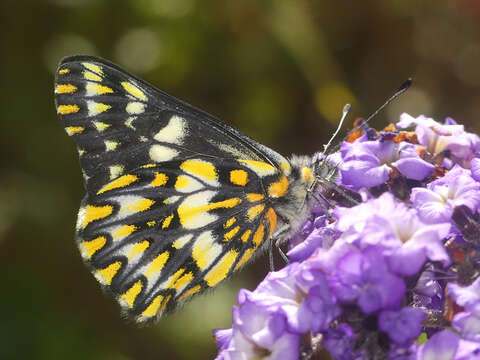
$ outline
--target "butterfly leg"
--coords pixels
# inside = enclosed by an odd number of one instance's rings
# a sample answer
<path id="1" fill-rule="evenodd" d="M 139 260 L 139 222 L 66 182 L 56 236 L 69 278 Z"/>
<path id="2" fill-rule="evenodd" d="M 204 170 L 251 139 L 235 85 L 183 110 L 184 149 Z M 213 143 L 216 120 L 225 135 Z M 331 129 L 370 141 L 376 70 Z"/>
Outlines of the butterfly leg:
<path id="1" fill-rule="evenodd" d="M 289 231 L 290 231 L 290 225 L 286 224 L 281 227 L 274 233 L 269 241 L 269 257 L 270 271 L 275 271 L 273 255 L 273 243 L 276 246 L 281 256 L 287 265 L 289 262 L 289 260 L 285 253 L 281 250 L 280 246 L 280 242 L 285 239 L 283 239 L 283 235 Z"/>

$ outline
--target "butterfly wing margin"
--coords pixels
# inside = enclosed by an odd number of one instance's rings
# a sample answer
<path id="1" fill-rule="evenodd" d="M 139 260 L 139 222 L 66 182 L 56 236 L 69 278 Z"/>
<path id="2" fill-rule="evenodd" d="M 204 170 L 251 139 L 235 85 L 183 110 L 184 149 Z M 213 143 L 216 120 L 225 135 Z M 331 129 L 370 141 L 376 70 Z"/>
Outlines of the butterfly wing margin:
<path id="1" fill-rule="evenodd" d="M 84 199 L 77 226 L 77 242 L 83 257 L 93 273 L 107 291 L 113 293 L 126 313 L 141 322 L 152 320 L 173 309 L 193 295 L 215 286 L 240 268 L 256 254 L 273 232 L 277 220 L 275 211 L 269 206 L 262 191 L 261 180 L 252 169 L 238 161 L 226 161 L 215 166 L 215 180 L 205 172 L 195 173 L 199 168 L 184 166 L 196 161 L 209 164 L 204 158 L 181 162 L 172 161 L 158 166 L 141 167 L 105 185 L 96 196 L 89 195 Z"/>
<path id="2" fill-rule="evenodd" d="M 264 162 L 278 168 L 289 171 L 289 163 L 284 157 L 210 115 L 157 89 L 146 82 L 130 74 L 116 65 L 101 58 L 89 56 L 74 56 L 63 59 L 57 71 L 55 89 L 57 110 L 67 132 L 73 139 L 77 146 L 88 192 L 95 193 L 106 183 L 141 165 L 201 156 L 210 156 L 214 158 L 241 158 Z"/>

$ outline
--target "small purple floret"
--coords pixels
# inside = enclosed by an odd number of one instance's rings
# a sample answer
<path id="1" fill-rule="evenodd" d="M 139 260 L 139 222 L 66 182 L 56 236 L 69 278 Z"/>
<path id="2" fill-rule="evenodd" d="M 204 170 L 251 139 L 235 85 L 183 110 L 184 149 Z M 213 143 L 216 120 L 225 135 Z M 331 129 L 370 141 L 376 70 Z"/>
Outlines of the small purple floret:
<path id="1" fill-rule="evenodd" d="M 420 335 L 422 328 L 422 323 L 426 316 L 425 312 L 418 308 L 405 307 L 398 311 L 381 311 L 379 318 L 379 326 L 382 331 L 386 332 L 395 343 L 399 345 L 404 345 L 415 339 Z"/>
<path id="2" fill-rule="evenodd" d="M 381 184 L 387 181 L 393 168 L 397 168 L 400 173 L 409 179 L 418 180 L 422 180 L 433 171 L 434 166 L 420 158 L 416 150 L 415 145 L 407 143 L 398 143 L 389 140 L 385 141 L 367 141 L 350 143 L 344 142 L 341 150 L 343 162 L 341 165 L 342 181 L 343 184 L 352 186 L 357 189 L 364 187 L 373 187 Z"/>

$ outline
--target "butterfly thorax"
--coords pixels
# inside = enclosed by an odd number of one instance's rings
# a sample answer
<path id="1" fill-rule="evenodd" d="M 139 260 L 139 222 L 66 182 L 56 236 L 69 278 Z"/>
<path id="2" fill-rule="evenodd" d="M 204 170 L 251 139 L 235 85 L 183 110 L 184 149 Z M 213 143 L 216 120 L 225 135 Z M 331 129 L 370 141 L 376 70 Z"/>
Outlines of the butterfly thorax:
<path id="1" fill-rule="evenodd" d="M 285 224 L 289 226 L 289 230 L 284 233 L 282 237 L 282 242 L 288 239 L 292 234 L 296 232 L 301 224 L 308 215 L 315 203 L 314 198 L 308 193 L 318 191 L 319 183 L 316 182 L 316 169 L 315 157 L 307 156 L 297 156 L 293 155 L 290 160 L 290 168 L 288 172 L 287 177 L 289 184 L 288 190 L 282 198 L 273 199 L 273 205 L 279 217 Z"/>

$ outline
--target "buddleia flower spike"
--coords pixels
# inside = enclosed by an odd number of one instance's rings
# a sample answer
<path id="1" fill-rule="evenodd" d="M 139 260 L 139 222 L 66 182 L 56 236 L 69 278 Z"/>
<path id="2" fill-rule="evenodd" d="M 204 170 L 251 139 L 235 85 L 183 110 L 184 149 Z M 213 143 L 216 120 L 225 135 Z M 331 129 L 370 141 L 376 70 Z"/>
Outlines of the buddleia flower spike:
<path id="1" fill-rule="evenodd" d="M 378 132 L 364 124 L 361 132 L 349 137 L 340 144 L 338 186 L 361 194 L 363 201 L 353 206 L 337 202 L 332 211 L 334 222 L 329 221 L 323 212 L 315 209 L 291 241 L 291 250 L 287 253 L 290 263 L 281 270 L 269 273 L 254 291 L 241 290 L 238 295 L 238 305 L 234 307 L 232 328 L 214 331 L 218 347 L 218 359 L 313 359 L 327 351 L 333 359 L 444 359 L 453 360 L 480 359 L 480 138 L 448 117 L 443 124 L 424 116 L 414 117 L 402 113 L 398 122 Z"/>

